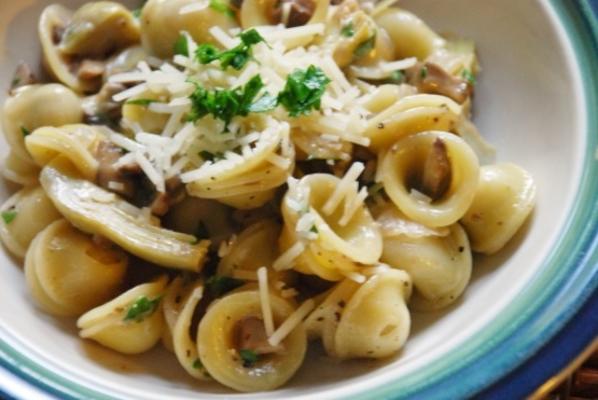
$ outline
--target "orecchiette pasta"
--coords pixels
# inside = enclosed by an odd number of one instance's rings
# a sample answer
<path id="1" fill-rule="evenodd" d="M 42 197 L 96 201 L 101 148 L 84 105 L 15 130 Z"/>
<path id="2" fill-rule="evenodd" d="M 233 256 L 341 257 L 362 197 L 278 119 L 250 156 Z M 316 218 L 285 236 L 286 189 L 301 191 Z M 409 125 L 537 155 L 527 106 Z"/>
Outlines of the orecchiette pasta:
<path id="1" fill-rule="evenodd" d="M 447 226 L 459 220 L 466 212 L 472 203 L 478 183 L 479 167 L 477 157 L 468 145 L 457 136 L 443 132 L 422 132 L 400 140 L 389 149 L 383 157 L 379 171 L 379 176 L 388 195 L 400 210 L 413 220 L 429 226 Z"/>
<path id="2" fill-rule="evenodd" d="M 402 269 L 411 276 L 415 290 L 409 306 L 419 310 L 433 310 L 445 307 L 459 298 L 469 282 L 472 266 L 471 251 L 466 233 L 459 224 L 454 224 L 448 227 L 434 230 L 408 220 L 392 205 L 377 218 L 383 226 L 384 246 L 381 260 L 394 267 Z"/>
<path id="3" fill-rule="evenodd" d="M 69 316 L 77 316 L 107 301 L 117 293 L 122 283 L 128 260 L 126 253 L 119 249 L 105 246 L 94 242 L 92 238 L 78 231 L 65 220 L 58 220 L 38 234 L 28 250 L 25 262 L 25 274 L 31 294 L 41 308 L 51 314 Z"/>
<path id="4" fill-rule="evenodd" d="M 42 188 L 38 186 L 36 187 L 29 187 L 22 189 L 6 201 L 0 208 L 2 215 L 2 221 L 0 221 L 0 238 L 5 246 L 11 253 L 20 258 L 24 258 L 30 244 L 39 232 L 40 232 L 50 224 L 61 217 L 59 213 L 54 206 Z"/>
<path id="5" fill-rule="evenodd" d="M 471 240 L 473 250 L 481 253 L 492 254 L 500 250 L 513 236 L 523 224 L 533 209 L 535 202 L 536 188 L 531 175 L 520 167 L 510 163 L 503 163 L 494 165 L 483 166 L 480 170 L 480 181 L 472 204 L 461 221 Z"/>
<path id="6" fill-rule="evenodd" d="M 2 122 L 4 135 L 14 154 L 25 162 L 31 162 L 31 156 L 25 147 L 25 138 L 37 128 L 51 126 L 60 126 L 79 123 L 83 121 L 83 112 L 80 99 L 75 93 L 65 86 L 58 84 L 46 84 L 44 85 L 33 85 L 25 86 L 17 90 L 14 95 L 8 98 L 3 107 Z"/>
<path id="7" fill-rule="evenodd" d="M 197 345 L 194 334 L 191 334 L 194 313 L 203 295 L 204 287 L 203 282 L 199 281 L 190 283 L 185 281 L 183 277 L 177 277 L 170 284 L 167 289 L 163 302 L 163 308 L 165 320 L 168 327 L 164 332 L 169 334 L 163 336 L 163 341 L 170 342 L 166 346 L 171 347 L 183 368 L 192 376 L 201 380 L 206 380 L 211 378 L 199 360 Z"/>
<path id="8" fill-rule="evenodd" d="M 386 358 L 401 351 L 411 330 L 410 309 L 425 311 L 458 307 L 472 273 L 472 251 L 491 255 L 505 246 L 532 212 L 536 189 L 530 174 L 513 164 L 494 164 L 494 151 L 470 120 L 479 65 L 473 41 L 439 35 L 418 17 L 385 1 L 325 0 L 148 0 L 135 12 L 113 1 L 88 2 L 75 11 L 56 4 L 43 9 L 38 26 L 45 71 L 40 81 L 24 62 L 18 66 L 2 111 L 2 128 L 9 147 L 1 175 L 25 187 L 0 206 L 0 239 L 9 252 L 25 260 L 25 276 L 31 297 L 39 308 L 53 315 L 78 316 L 79 335 L 123 354 L 143 353 L 161 342 L 197 382 L 212 380 L 240 392 L 268 391 L 285 385 L 303 364 L 309 340 L 321 339 L 326 354 L 337 359 Z M 169 273 L 153 280 L 162 267 Z"/>
<path id="9" fill-rule="evenodd" d="M 377 24 L 389 34 L 395 46 L 395 53 L 398 58 L 416 57 L 421 60 L 425 59 L 429 56 L 437 49 L 445 45 L 445 40 L 437 34 L 419 18 L 408 11 L 391 8 L 380 13 L 375 19 Z"/>
<path id="10" fill-rule="evenodd" d="M 48 70 L 56 79 L 77 92 L 96 92 L 101 85 L 107 57 L 116 51 L 139 42 L 140 38 L 139 24 L 135 20 L 129 10 L 119 3 L 104 1 L 99 1 L 86 4 L 74 12 L 59 5 L 52 5 L 46 8 L 41 15 L 38 28 L 44 56 L 44 60 Z"/>
<path id="11" fill-rule="evenodd" d="M 315 274 L 326 280 L 340 280 L 347 274 L 355 273 L 361 266 L 374 264 L 378 261 L 382 250 L 382 241 L 379 229 L 365 205 L 356 188 L 350 182 L 325 174 L 312 174 L 291 185 L 282 204 L 282 212 L 285 223 L 285 228 L 281 237 L 281 248 L 287 252 L 294 247 L 300 249 L 294 260 L 290 260 L 290 265 L 281 265 L 282 269 L 294 265 L 297 271 L 307 274 Z"/>
<path id="12" fill-rule="evenodd" d="M 369 120 L 364 134 L 371 139 L 371 147 L 377 150 L 386 149 L 401 138 L 420 132 L 432 130 L 445 131 L 450 131 L 454 128 L 461 117 L 461 107 L 449 98 L 444 96 L 424 94 L 411 95 L 402 98 Z"/>
<path id="13" fill-rule="evenodd" d="M 88 311 L 77 320 L 77 325 L 80 330 L 79 335 L 83 338 L 93 340 L 107 347 L 124 354 L 136 354 L 144 352 L 152 348 L 160 339 L 164 326 L 164 318 L 161 310 L 161 300 L 167 284 L 168 279 L 164 276 L 154 282 L 142 284 L 131 289 L 105 304 Z"/>
<path id="14" fill-rule="evenodd" d="M 264 204 L 274 196 L 275 189 L 285 182 L 290 175 L 294 166 L 294 151 L 289 138 L 289 126 L 285 123 L 275 123 L 269 119 L 263 122 L 271 126 L 259 133 L 259 137 L 255 143 L 245 145 L 241 150 L 241 155 L 229 151 L 224 153 L 223 159 L 207 163 L 195 174 L 191 174 L 183 179 L 189 181 L 187 189 L 190 194 L 202 198 L 215 199 L 223 203 L 242 209 L 256 208 Z"/>
<path id="15" fill-rule="evenodd" d="M 26 137 L 26 147 L 35 162 L 41 167 L 47 165 L 58 156 L 62 156 L 68 159 L 77 170 L 88 180 L 95 181 L 98 168 L 98 162 L 94 155 L 97 145 L 106 137 L 100 132 L 100 128 L 79 124 L 81 125 L 68 125 L 57 128 L 51 127 L 43 127 L 36 130 Z"/>
<path id="16" fill-rule="evenodd" d="M 226 1 L 222 3 L 221 11 L 210 7 L 205 7 L 187 12 L 183 10 L 194 4 L 195 0 L 149 0 L 144 7 L 141 15 L 142 37 L 143 46 L 152 54 L 165 58 L 172 56 L 176 39 L 181 31 L 188 32 L 195 41 L 212 43 L 215 41 L 209 29 L 214 25 L 226 30 L 237 26 Z"/>
<path id="17" fill-rule="evenodd" d="M 381 358 L 395 353 L 404 345 L 410 330 L 411 319 L 406 303 L 411 295 L 411 279 L 405 272 L 382 267 L 381 272 L 373 276 L 361 285 L 348 280 L 339 283 L 322 303 L 306 320 L 306 327 L 312 336 L 321 336 L 327 352 L 334 357 L 345 358 Z"/>
<path id="18" fill-rule="evenodd" d="M 229 295 L 217 301 L 210 307 L 200 323 L 198 337 L 198 347 L 201 362 L 214 379 L 227 386 L 243 392 L 270 390 L 281 386 L 293 376 L 303 361 L 307 344 L 306 333 L 300 325 L 295 329 L 278 345 L 272 346 L 265 337 L 259 293 L 255 291 L 244 291 Z M 294 311 L 286 301 L 274 296 L 269 296 L 275 325 L 281 324 Z M 257 359 L 244 356 L 249 351 L 252 356 L 258 355 Z M 216 336 L 213 332 L 220 332 Z"/>

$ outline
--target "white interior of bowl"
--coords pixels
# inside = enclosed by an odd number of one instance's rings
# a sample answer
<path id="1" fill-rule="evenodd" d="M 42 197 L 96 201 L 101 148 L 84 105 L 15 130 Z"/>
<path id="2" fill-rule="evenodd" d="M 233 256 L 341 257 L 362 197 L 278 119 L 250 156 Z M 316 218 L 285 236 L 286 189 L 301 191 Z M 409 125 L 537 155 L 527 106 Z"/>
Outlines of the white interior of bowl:
<path id="1" fill-rule="evenodd" d="M 437 31 L 455 33 L 475 40 L 478 46 L 483 72 L 478 80 L 475 103 L 475 120 L 481 131 L 497 148 L 498 160 L 515 162 L 532 172 L 538 185 L 538 204 L 533 217 L 507 248 L 494 258 L 477 258 L 472 283 L 460 303 L 440 313 L 413 315 L 413 335 L 403 352 L 395 359 L 385 362 L 336 362 L 329 360 L 316 350 L 295 378 L 283 390 L 254 396 L 256 398 L 304 396 L 319 392 L 318 398 L 342 397 L 355 391 L 374 387 L 397 379 L 409 372 L 426 366 L 477 333 L 506 306 L 538 270 L 560 233 L 577 188 L 583 158 L 584 106 L 581 84 L 572 52 L 561 27 L 545 1 L 495 0 L 406 0 L 400 4 L 422 17 Z M 19 351 L 49 368 L 86 386 L 119 396 L 153 399 L 167 396 L 190 398 L 211 393 L 229 393 L 215 385 L 204 385 L 188 378 L 173 356 L 160 348 L 138 357 L 125 357 L 77 338 L 73 320 L 60 320 L 47 316 L 35 308 L 28 294 L 20 265 L 4 252 L 0 252 L 0 275 L 3 283 L 0 292 L 0 334 Z M 38 16 L 48 0 L 0 0 L 0 101 L 4 97 L 14 68 L 19 60 L 35 62 L 40 58 L 36 28 Z M 0 187 L 0 198 L 5 199 L 14 187 L 2 183 Z M 69 0 L 60 3 L 74 5 L 84 2 Z M 7 148 L 3 141 L 1 153 L 6 154 Z"/>

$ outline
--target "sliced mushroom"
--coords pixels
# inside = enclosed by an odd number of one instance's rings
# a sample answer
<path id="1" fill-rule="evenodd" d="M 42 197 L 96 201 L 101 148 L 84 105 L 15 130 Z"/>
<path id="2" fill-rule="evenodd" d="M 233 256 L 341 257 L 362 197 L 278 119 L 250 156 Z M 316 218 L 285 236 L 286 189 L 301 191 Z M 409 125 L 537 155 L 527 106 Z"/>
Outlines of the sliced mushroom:
<path id="1" fill-rule="evenodd" d="M 106 83 L 96 95 L 88 96 L 82 101 L 82 105 L 84 112 L 84 121 L 91 125 L 105 125 L 115 129 L 118 125 L 118 121 L 122 118 L 122 104 L 112 100 L 113 95 L 120 92 L 126 88 L 123 85 L 118 83 Z"/>
<path id="2" fill-rule="evenodd" d="M 288 27 L 294 27 L 306 25 L 313 15 L 316 8 L 316 3 L 312 0 L 278 0 L 274 6 L 268 10 L 269 14 L 268 16 L 271 23 L 276 24 L 282 23 Z"/>
<path id="3" fill-rule="evenodd" d="M 465 80 L 453 76 L 449 74 L 441 67 L 429 62 L 424 63 L 419 63 L 415 66 L 407 70 L 407 75 L 409 83 L 417 87 L 420 92 L 424 93 L 439 94 L 449 97 L 458 103 L 463 104 L 473 93 L 473 86 Z"/>
<path id="4" fill-rule="evenodd" d="M 96 182 L 100 187 L 104 188 L 128 198 L 134 196 L 135 183 L 132 177 L 122 168 L 117 168 L 113 165 L 119 160 L 123 153 L 121 148 L 108 141 L 102 141 L 96 149 L 95 156 L 98 161 L 98 170 L 96 178 Z"/>
<path id="5" fill-rule="evenodd" d="M 427 195 L 433 200 L 439 199 L 449 188 L 452 174 L 450 161 L 448 157 L 447 149 L 446 145 L 442 139 L 438 138 L 433 143 L 426 159 L 424 167 L 420 191 Z"/>
<path id="6" fill-rule="evenodd" d="M 193 236 L 168 230 L 155 226 L 149 221 L 143 218 L 141 210 L 113 194 L 88 181 L 67 173 L 68 167 L 62 160 L 57 159 L 42 170 L 40 181 L 52 201 L 64 217 L 84 232 L 102 235 L 141 259 L 169 268 L 198 271 L 202 269 L 209 244 L 208 240 L 199 241 Z"/>
<path id="7" fill-rule="evenodd" d="M 276 346 L 269 344 L 263 320 L 255 316 L 251 316 L 240 320 L 236 323 L 236 336 L 235 340 L 237 350 L 250 350 L 258 354 L 269 354 L 278 352 L 283 350 L 284 346 L 280 344 Z"/>

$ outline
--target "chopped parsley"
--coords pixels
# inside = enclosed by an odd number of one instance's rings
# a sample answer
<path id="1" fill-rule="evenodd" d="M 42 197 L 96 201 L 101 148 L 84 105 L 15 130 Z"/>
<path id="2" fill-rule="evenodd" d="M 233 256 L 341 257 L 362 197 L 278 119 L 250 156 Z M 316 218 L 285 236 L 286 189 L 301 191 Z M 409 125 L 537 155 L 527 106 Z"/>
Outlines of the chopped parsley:
<path id="1" fill-rule="evenodd" d="M 389 82 L 393 83 L 398 84 L 405 82 L 405 75 L 401 70 L 397 70 L 393 72 L 392 72 L 389 78 Z"/>
<path id="2" fill-rule="evenodd" d="M 461 74 L 464 80 L 472 86 L 476 84 L 476 79 L 473 73 L 468 69 L 464 69 Z"/>
<path id="3" fill-rule="evenodd" d="M 153 103 L 158 102 L 158 101 L 154 99 L 149 99 L 142 98 L 138 99 L 135 99 L 129 100 L 124 103 L 127 105 L 136 105 L 146 107 Z"/>
<path id="4" fill-rule="evenodd" d="M 259 361 L 259 356 L 255 351 L 247 349 L 242 349 L 238 351 L 239 355 L 243 361 L 243 366 L 247 368 L 252 367 L 255 363 Z"/>
<path id="5" fill-rule="evenodd" d="M 11 82 L 11 86 L 10 87 L 14 89 L 15 88 L 21 83 L 21 81 L 20 77 L 16 76 L 15 76 Z"/>
<path id="6" fill-rule="evenodd" d="M 129 308 L 123 320 L 127 322 L 130 321 L 141 322 L 145 318 L 149 316 L 155 312 L 160 302 L 161 297 L 157 297 L 153 300 L 149 300 L 146 296 L 140 296 Z"/>
<path id="7" fill-rule="evenodd" d="M 420 70 L 420 76 L 423 80 L 424 79 L 428 76 L 428 68 L 427 66 L 423 66 Z"/>
<path id="8" fill-rule="evenodd" d="M 234 18 L 235 14 L 233 9 L 229 6 L 228 1 L 224 0 L 210 0 L 209 5 L 210 8 L 216 11 L 228 16 L 232 18 Z"/>
<path id="9" fill-rule="evenodd" d="M 354 52 L 355 57 L 360 58 L 365 56 L 371 52 L 374 49 L 376 41 L 376 34 L 374 34 L 371 36 L 363 42 L 358 45 Z"/>
<path id="10" fill-rule="evenodd" d="M 215 275 L 207 279 L 206 284 L 206 288 L 209 293 L 214 297 L 219 297 L 228 292 L 242 285 L 244 282 L 240 280 L 225 276 L 219 276 Z"/>
<path id="11" fill-rule="evenodd" d="M 229 50 L 220 51 L 214 46 L 210 44 L 203 44 L 198 47 L 195 54 L 196 59 L 202 64 L 208 64 L 216 60 L 220 60 L 220 65 L 223 70 L 229 67 L 229 66 L 237 70 L 241 70 L 251 58 L 251 46 L 252 46 L 260 42 L 265 42 L 264 38 L 254 29 L 250 29 L 240 34 L 241 44 Z"/>
<path id="12" fill-rule="evenodd" d="M 311 227 L 310 232 L 317 234 L 319 233 L 319 232 L 316 226 L 315 225 Z"/>
<path id="13" fill-rule="evenodd" d="M 215 118 L 224 121 L 226 125 L 225 130 L 234 116 L 247 116 L 249 112 L 262 112 L 270 110 L 277 105 L 269 99 L 270 95 L 266 92 L 262 96 L 258 97 L 259 93 L 263 89 L 264 84 L 260 76 L 256 74 L 245 86 L 235 88 L 231 90 L 218 89 L 214 90 L 208 90 L 197 83 L 193 82 L 196 87 L 195 91 L 190 97 L 192 104 L 192 109 L 187 119 L 194 122 L 210 113 Z"/>
<path id="14" fill-rule="evenodd" d="M 3 211 L 1 214 L 1 216 L 3 220 L 7 225 L 11 223 L 15 219 L 18 214 L 16 210 L 12 209 L 11 210 Z"/>
<path id="15" fill-rule="evenodd" d="M 340 32 L 342 36 L 347 37 L 353 37 L 355 34 L 354 27 L 352 22 L 350 22 L 348 23 L 342 27 Z"/>
<path id="16" fill-rule="evenodd" d="M 21 126 L 20 129 L 23 136 L 24 137 L 25 137 L 31 134 L 31 131 L 26 128 L 27 127 Z"/>
<path id="17" fill-rule="evenodd" d="M 192 368 L 197 369 L 202 369 L 203 367 L 203 365 L 200 359 L 198 358 L 193 362 L 192 367 Z"/>
<path id="18" fill-rule="evenodd" d="M 180 34 L 175 43 L 173 49 L 175 55 L 178 55 L 189 56 L 188 43 L 187 37 L 185 35 L 181 34 Z"/>
<path id="19" fill-rule="evenodd" d="M 283 90 L 278 96 L 278 103 L 282 105 L 288 112 L 291 117 L 307 114 L 312 110 L 319 110 L 321 103 L 321 97 L 324 93 L 327 85 L 331 81 L 320 68 L 311 64 L 306 70 L 296 70 L 287 77 L 287 81 Z"/>

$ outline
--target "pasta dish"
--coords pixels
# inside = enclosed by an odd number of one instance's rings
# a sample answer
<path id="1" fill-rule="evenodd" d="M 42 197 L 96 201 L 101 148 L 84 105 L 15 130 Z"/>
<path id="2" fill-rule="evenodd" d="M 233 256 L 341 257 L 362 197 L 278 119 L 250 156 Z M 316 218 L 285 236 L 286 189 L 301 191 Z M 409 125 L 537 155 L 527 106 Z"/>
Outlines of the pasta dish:
<path id="1" fill-rule="evenodd" d="M 529 173 L 513 163 L 495 163 L 493 151 L 472 122 L 472 101 L 480 69 L 473 41 L 436 33 L 415 15 L 395 5 L 396 0 L 149 0 L 137 11 L 111 1 L 88 2 L 75 11 L 58 4 L 48 6 L 40 16 L 38 29 L 47 79 L 38 79 L 35 69 L 20 63 L 2 111 L 2 131 L 10 147 L 1 174 L 22 187 L 1 206 L 0 237 L 6 249 L 22 262 L 29 293 L 37 307 L 55 316 L 76 317 L 80 337 L 124 354 L 139 354 L 160 344 L 173 353 L 183 369 L 199 381 L 213 380 L 240 393 L 271 390 L 285 385 L 302 366 L 309 343 L 320 342 L 328 356 L 340 359 L 381 359 L 398 354 L 409 337 L 412 311 L 439 310 L 459 301 L 471 278 L 473 252 L 490 255 L 500 251 L 524 223 L 535 204 L 535 185 Z"/>

